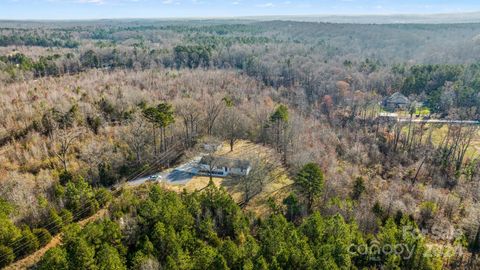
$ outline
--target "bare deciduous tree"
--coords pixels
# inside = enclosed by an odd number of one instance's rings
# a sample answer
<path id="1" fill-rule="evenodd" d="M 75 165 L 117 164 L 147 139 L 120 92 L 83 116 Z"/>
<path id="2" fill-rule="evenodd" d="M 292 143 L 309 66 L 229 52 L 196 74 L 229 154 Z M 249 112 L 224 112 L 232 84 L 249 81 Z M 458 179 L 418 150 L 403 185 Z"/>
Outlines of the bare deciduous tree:
<path id="1" fill-rule="evenodd" d="M 175 106 L 176 110 L 176 114 L 182 118 L 183 123 L 185 130 L 185 142 L 187 145 L 191 145 L 193 139 L 198 135 L 199 131 L 198 125 L 201 119 L 202 115 L 202 109 L 199 103 L 192 99 L 186 99 L 178 102 Z"/>
<path id="2" fill-rule="evenodd" d="M 219 124 L 219 133 L 224 139 L 228 140 L 230 147 L 230 151 L 233 151 L 234 145 L 236 141 L 244 137 L 247 132 L 247 124 L 248 120 L 240 111 L 233 107 L 226 109 L 224 114 L 221 116 Z"/>
<path id="3" fill-rule="evenodd" d="M 225 104 L 221 97 L 219 95 L 215 95 L 204 100 L 203 103 L 206 115 L 205 120 L 206 121 L 207 133 L 208 135 L 212 135 L 212 133 L 215 122 L 224 108 Z"/>
<path id="4" fill-rule="evenodd" d="M 145 150 L 150 140 L 149 136 L 150 132 L 148 132 L 148 124 L 145 118 L 140 115 L 137 115 L 132 123 L 130 127 L 125 130 L 123 139 L 126 141 L 131 149 L 135 154 L 137 164 L 141 164 L 143 160 L 143 156 L 144 156 L 146 152 Z"/>
<path id="5" fill-rule="evenodd" d="M 63 170 L 67 172 L 68 160 L 68 156 L 71 150 L 72 145 L 81 137 L 83 133 L 82 128 L 74 127 L 70 129 L 58 129 L 55 133 L 53 137 L 54 143 L 53 150 L 54 154 L 58 157 L 62 164 Z"/>

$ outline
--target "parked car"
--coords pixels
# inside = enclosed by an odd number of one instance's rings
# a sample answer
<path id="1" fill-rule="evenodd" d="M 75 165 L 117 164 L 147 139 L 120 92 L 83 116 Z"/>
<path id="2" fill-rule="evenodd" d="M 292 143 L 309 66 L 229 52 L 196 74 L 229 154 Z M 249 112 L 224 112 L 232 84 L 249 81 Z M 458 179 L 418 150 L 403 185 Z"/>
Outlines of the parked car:
<path id="1" fill-rule="evenodd" d="M 155 182 L 160 180 L 161 178 L 161 176 L 159 175 L 152 175 L 148 177 L 147 182 Z"/>

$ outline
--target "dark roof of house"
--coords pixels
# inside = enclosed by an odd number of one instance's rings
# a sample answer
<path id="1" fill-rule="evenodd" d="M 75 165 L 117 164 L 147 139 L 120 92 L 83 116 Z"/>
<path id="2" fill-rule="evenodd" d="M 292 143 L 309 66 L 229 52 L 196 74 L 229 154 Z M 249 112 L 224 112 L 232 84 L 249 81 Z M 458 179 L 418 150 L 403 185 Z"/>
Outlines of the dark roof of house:
<path id="1" fill-rule="evenodd" d="M 231 159 L 223 157 L 219 157 L 208 155 L 207 156 L 203 156 L 199 163 L 205 165 L 211 165 L 217 167 L 239 168 L 240 169 L 248 169 L 251 165 L 250 161 L 247 160 Z"/>
<path id="2" fill-rule="evenodd" d="M 410 103 L 409 99 L 399 92 L 396 92 L 389 97 L 386 100 L 387 103 L 406 104 Z"/>

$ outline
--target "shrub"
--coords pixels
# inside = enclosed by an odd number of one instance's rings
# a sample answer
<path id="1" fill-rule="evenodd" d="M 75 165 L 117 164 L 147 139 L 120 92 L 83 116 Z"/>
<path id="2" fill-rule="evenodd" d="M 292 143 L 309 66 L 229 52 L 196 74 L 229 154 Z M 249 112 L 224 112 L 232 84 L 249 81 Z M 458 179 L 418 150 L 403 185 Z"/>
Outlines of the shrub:
<path id="1" fill-rule="evenodd" d="M 59 180 L 62 185 L 64 185 L 69 182 L 73 180 L 74 177 L 73 174 L 67 171 L 62 171 L 59 175 Z"/>
<path id="2" fill-rule="evenodd" d="M 101 188 L 97 190 L 95 194 L 95 197 L 100 207 L 102 207 L 106 205 L 110 200 L 111 202 L 112 197 L 111 193 L 106 189 L 105 188 Z"/>
<path id="3" fill-rule="evenodd" d="M 427 202 L 423 202 L 420 206 L 420 225 L 423 227 L 428 226 L 430 221 L 434 217 L 438 210 L 438 207 L 436 203 L 431 201 L 425 201 Z"/>
<path id="4" fill-rule="evenodd" d="M 38 249 L 40 245 L 39 241 L 35 235 L 28 226 L 25 226 L 22 231 L 22 235 L 18 242 L 16 242 L 16 250 L 15 252 L 17 257 L 21 257 L 29 254 L 32 253 Z"/>
<path id="5" fill-rule="evenodd" d="M 14 261 L 15 257 L 15 255 L 12 248 L 1 245 L 0 246 L 0 258 L 2 258 L 0 261 L 0 268 L 2 268 L 8 265 Z"/>
<path id="6" fill-rule="evenodd" d="M 357 177 L 354 184 L 352 194 L 352 196 L 351 196 L 353 200 L 359 200 L 361 196 L 364 192 L 366 188 L 365 189 L 365 184 L 363 178 L 361 177 Z"/>
<path id="7" fill-rule="evenodd" d="M 37 238 L 39 242 L 40 246 L 44 246 L 50 242 L 52 238 L 52 237 L 50 233 L 47 229 L 43 228 L 33 229 L 33 233 Z"/>
<path id="8" fill-rule="evenodd" d="M 62 209 L 60 213 L 60 215 L 62 219 L 64 226 L 65 226 L 73 222 L 73 215 L 70 211 L 66 209 Z"/>
<path id="9" fill-rule="evenodd" d="M 298 199 L 295 194 L 291 193 L 290 195 L 283 200 L 283 204 L 286 206 L 286 216 L 289 221 L 294 221 L 297 217 L 301 215 L 301 210 Z"/>
<path id="10" fill-rule="evenodd" d="M 47 228 L 51 234 L 56 234 L 63 228 L 64 224 L 62 218 L 53 207 L 49 211 L 49 215 L 48 217 L 47 224 L 52 224 Z"/>
<path id="11" fill-rule="evenodd" d="M 379 202 L 377 200 L 372 208 L 372 212 L 379 218 L 383 218 L 384 212 L 385 212 L 383 208 Z"/>
<path id="12" fill-rule="evenodd" d="M 68 269 L 68 264 L 67 255 L 64 249 L 56 247 L 47 251 L 45 255 L 42 258 L 38 265 L 37 269 L 42 270 L 64 270 Z"/>

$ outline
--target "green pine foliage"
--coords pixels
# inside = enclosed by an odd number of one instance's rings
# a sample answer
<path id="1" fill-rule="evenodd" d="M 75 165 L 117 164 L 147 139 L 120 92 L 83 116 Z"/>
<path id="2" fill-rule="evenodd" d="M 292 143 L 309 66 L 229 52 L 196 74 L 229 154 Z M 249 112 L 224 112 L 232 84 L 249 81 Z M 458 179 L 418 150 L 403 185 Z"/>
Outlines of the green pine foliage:
<path id="1" fill-rule="evenodd" d="M 42 258 L 38 265 L 38 269 L 41 270 L 65 270 L 69 269 L 69 264 L 66 251 L 64 248 L 60 248 L 56 247 L 47 251 L 45 255 Z"/>
<path id="2" fill-rule="evenodd" d="M 47 229 L 43 228 L 38 228 L 40 229 L 33 229 L 32 231 L 38 240 L 40 246 L 44 246 L 50 242 L 52 238 L 52 237 L 50 233 Z"/>
<path id="3" fill-rule="evenodd" d="M 288 122 L 289 115 L 287 106 L 283 104 L 280 104 L 273 113 L 270 117 L 270 121 L 272 122 L 276 122 L 280 121 L 284 122 Z"/>
<path id="4" fill-rule="evenodd" d="M 77 225 L 66 226 L 64 230 L 64 245 L 47 252 L 38 265 L 38 269 L 214 269 L 420 269 L 441 269 L 441 263 L 434 257 L 428 256 L 428 249 L 423 238 L 417 234 L 404 234 L 402 228 L 408 226 L 414 233 L 417 226 L 405 216 L 398 225 L 393 219 L 387 219 L 376 235 L 371 236 L 362 235 L 355 222 L 346 221 L 341 215 L 327 217 L 315 212 L 301 220 L 297 225 L 287 220 L 287 213 L 276 213 L 262 220 L 256 220 L 245 214 L 224 190 L 216 187 L 212 184 L 200 192 L 178 194 L 164 190 L 156 185 L 125 192 L 111 205 L 112 213 L 111 217 L 91 223 L 82 229 Z M 373 246 L 405 244 L 405 253 L 393 254 L 377 254 Z M 363 246 L 370 252 L 364 253 L 358 246 Z"/>
<path id="5" fill-rule="evenodd" d="M 312 163 L 307 163 L 309 164 L 304 165 L 300 171 L 295 179 L 296 184 L 307 199 L 307 206 L 309 211 L 311 211 L 315 201 L 323 191 L 324 180 L 324 176 L 322 171 L 320 167 L 316 164 Z"/>
<path id="6" fill-rule="evenodd" d="M 0 258 L 2 258 L 0 262 L 0 268 L 1 268 L 8 265 L 14 261 L 15 257 L 15 255 L 13 249 L 10 247 L 2 245 L 0 245 Z"/>

